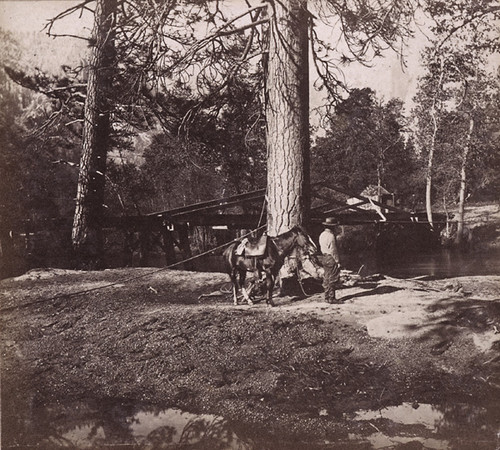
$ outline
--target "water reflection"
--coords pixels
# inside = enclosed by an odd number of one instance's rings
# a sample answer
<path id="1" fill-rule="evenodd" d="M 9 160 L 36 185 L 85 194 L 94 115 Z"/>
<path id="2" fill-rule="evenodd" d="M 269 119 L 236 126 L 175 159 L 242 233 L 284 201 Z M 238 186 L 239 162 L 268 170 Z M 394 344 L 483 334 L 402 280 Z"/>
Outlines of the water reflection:
<path id="1" fill-rule="evenodd" d="M 22 448 L 31 447 L 52 449 L 68 447 L 82 449 L 112 448 L 121 447 L 129 449 L 195 448 L 206 449 L 234 449 L 241 450 L 263 448 L 237 436 L 227 421 L 220 417 L 211 415 L 197 415 L 184 412 L 178 409 L 163 409 L 152 406 L 147 407 L 124 403 L 106 401 L 108 402 L 74 402 L 64 406 L 58 403 L 31 409 L 31 418 L 27 411 L 18 411 L 19 416 L 16 421 L 17 429 L 10 429 L 4 436 L 3 443 L 6 448 Z"/>
<path id="2" fill-rule="evenodd" d="M 500 250 L 491 250 L 479 252 L 467 252 L 451 249 L 442 249 L 427 253 L 403 252 L 399 254 L 383 254 L 375 255 L 371 254 L 346 255 L 344 265 L 351 270 L 357 271 L 361 268 L 363 274 L 381 273 L 398 278 L 406 278 L 420 276 L 427 276 L 437 278 L 444 278 L 464 276 L 493 275 L 500 275 Z"/>
<path id="3" fill-rule="evenodd" d="M 400 405 L 388 407 L 380 410 L 361 410 L 356 413 L 355 420 L 362 420 L 387 419 L 397 423 L 407 424 L 420 424 L 427 428 L 434 430 L 438 423 L 442 422 L 444 418 L 444 414 L 441 410 L 430 404 L 418 404 L 404 403 Z"/>
<path id="4" fill-rule="evenodd" d="M 419 276 L 427 276 L 437 278 L 444 278 L 464 276 L 491 275 L 500 275 L 500 249 L 492 249 L 485 251 L 462 251 L 454 249 L 439 249 L 432 252 L 423 253 L 402 251 L 398 253 L 356 253 L 342 255 L 343 264 L 345 268 L 357 272 L 361 269 L 363 276 L 378 273 L 400 278 L 407 278 Z M 194 270 L 210 272 L 224 272 L 223 257 L 210 255 L 194 261 Z"/>
<path id="5" fill-rule="evenodd" d="M 388 407 L 380 410 L 360 410 L 355 414 L 354 421 L 367 421 L 377 431 L 366 438 L 374 449 L 389 448 L 411 442 L 417 442 L 427 449 L 466 449 L 485 448 L 498 449 L 500 442 L 500 420 L 499 407 L 489 409 L 465 404 L 441 405 L 410 403 L 404 403 L 400 405 Z M 382 428 L 394 431 L 393 427 L 390 423 L 402 425 L 396 433 L 384 434 L 373 422 Z"/>
<path id="6" fill-rule="evenodd" d="M 369 436 L 367 440 L 370 446 L 367 448 L 378 449 L 394 449 L 398 448 L 405 449 L 403 448 L 416 449 L 433 449 L 437 450 L 452 449 L 453 448 L 448 441 L 432 438 L 428 438 L 409 436 L 389 436 L 381 432 L 376 432 Z M 472 446 L 467 448 L 473 450 Z M 461 450 L 465 450 L 465 448 L 461 448 Z"/>
<path id="7" fill-rule="evenodd" d="M 354 414 L 346 414 L 344 418 L 345 426 L 359 431 L 359 424 L 365 424 L 364 433 L 335 436 L 326 436 L 315 441 L 288 441 L 278 436 L 266 435 L 253 429 L 250 437 L 243 425 L 227 421 L 223 417 L 205 414 L 195 415 L 176 409 L 165 409 L 149 405 L 140 405 L 115 401 L 91 401 L 60 403 L 32 407 L 27 411 L 18 410 L 6 429 L 4 425 L 3 448 L 35 448 L 50 449 L 65 448 L 90 449 L 112 448 L 135 449 L 210 449 L 225 450 L 306 449 L 385 448 L 402 448 L 407 444 L 414 448 L 445 449 L 497 449 L 500 443 L 500 407 L 487 409 L 464 404 L 442 405 L 417 404 L 405 403 L 380 410 L 361 410 Z"/>

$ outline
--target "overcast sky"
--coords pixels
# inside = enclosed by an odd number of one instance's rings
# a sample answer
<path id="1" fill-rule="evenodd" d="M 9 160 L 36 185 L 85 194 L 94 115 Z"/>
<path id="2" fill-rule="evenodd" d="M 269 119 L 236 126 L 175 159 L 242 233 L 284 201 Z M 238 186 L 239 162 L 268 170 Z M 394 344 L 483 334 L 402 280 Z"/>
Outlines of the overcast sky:
<path id="1" fill-rule="evenodd" d="M 394 97 L 399 97 L 406 103 L 410 101 L 415 92 L 417 78 L 420 73 L 419 56 L 420 51 L 426 44 L 427 39 L 423 33 L 418 32 L 417 37 L 411 42 L 406 52 L 407 56 L 406 61 L 407 67 L 403 69 L 401 63 L 395 55 L 388 51 L 383 58 L 376 59 L 372 68 L 365 68 L 354 64 L 344 70 L 347 83 L 352 87 L 370 87 L 376 91 L 378 95 L 387 100 Z M 0 1 L 0 26 L 5 29 L 19 31 L 38 31 L 42 34 L 42 29 L 47 20 L 74 4 L 79 2 L 62 0 L 48 1 L 42 0 L 7 1 Z M 87 20 L 74 17 L 59 25 L 59 32 L 74 32 L 84 27 L 89 28 L 92 24 Z M 312 106 L 319 102 L 319 94 L 312 92 Z M 62 46 L 64 41 L 60 41 Z"/>

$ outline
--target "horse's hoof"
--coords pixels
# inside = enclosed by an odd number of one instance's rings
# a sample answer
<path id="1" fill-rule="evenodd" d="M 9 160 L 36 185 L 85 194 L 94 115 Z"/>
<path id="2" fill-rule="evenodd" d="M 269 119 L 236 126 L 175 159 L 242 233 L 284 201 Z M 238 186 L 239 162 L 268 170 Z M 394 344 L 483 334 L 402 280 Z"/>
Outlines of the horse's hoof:
<path id="1" fill-rule="evenodd" d="M 247 302 L 249 306 L 253 306 L 254 304 L 255 303 L 251 300 L 248 300 Z"/>

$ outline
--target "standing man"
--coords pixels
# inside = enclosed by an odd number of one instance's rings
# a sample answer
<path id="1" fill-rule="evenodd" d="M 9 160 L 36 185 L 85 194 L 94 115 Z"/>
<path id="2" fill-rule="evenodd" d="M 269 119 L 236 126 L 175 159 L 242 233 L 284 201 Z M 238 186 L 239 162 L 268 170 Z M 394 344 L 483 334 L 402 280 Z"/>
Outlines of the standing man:
<path id="1" fill-rule="evenodd" d="M 332 228 L 339 223 L 334 218 L 327 218 L 323 225 L 325 225 L 325 230 L 319 235 L 319 241 L 320 249 L 323 255 L 324 277 L 323 284 L 326 302 L 334 304 L 337 303 L 342 303 L 342 301 L 336 299 L 336 288 L 338 287 L 340 280 L 340 260 L 336 241 L 336 237 Z"/>

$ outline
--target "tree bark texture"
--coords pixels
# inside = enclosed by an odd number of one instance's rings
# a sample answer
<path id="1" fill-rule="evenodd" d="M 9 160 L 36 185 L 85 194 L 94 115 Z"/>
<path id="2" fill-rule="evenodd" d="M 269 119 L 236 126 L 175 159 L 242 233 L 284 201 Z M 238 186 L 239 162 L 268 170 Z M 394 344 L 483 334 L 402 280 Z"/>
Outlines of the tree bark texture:
<path id="1" fill-rule="evenodd" d="M 440 110 L 438 113 L 437 107 L 438 99 L 443 81 L 444 75 L 444 60 L 441 56 L 440 61 L 440 68 L 438 80 L 431 107 L 430 112 L 432 123 L 432 134 L 428 157 L 426 180 L 426 209 L 428 221 L 432 229 L 433 227 L 432 195 L 432 187 L 434 155 L 438 130 L 439 116 Z"/>
<path id="2" fill-rule="evenodd" d="M 98 265 L 102 257 L 103 245 L 101 222 L 103 211 L 106 164 L 107 153 L 109 148 L 110 122 L 110 99 L 115 61 L 114 36 L 114 28 L 116 9 L 116 0 L 96 0 L 95 19 L 91 42 L 92 48 L 88 72 L 87 91 L 84 112 L 83 140 L 75 212 L 72 233 L 73 247 L 81 264 Z"/>
<path id="3" fill-rule="evenodd" d="M 429 224 L 433 227 L 432 195 L 433 164 L 434 157 L 435 143 L 437 131 L 437 122 L 436 113 L 433 109 L 431 112 L 433 123 L 433 129 L 429 151 L 428 156 L 427 166 L 426 181 L 426 209 L 427 217 Z"/>
<path id="4" fill-rule="evenodd" d="M 466 201 L 467 172 L 466 170 L 467 166 L 471 140 L 474 127 L 474 119 L 471 114 L 469 121 L 469 127 L 462 153 L 461 169 L 460 174 L 459 202 L 458 213 L 456 243 L 458 245 L 462 244 L 464 233 L 465 199 Z"/>
<path id="5" fill-rule="evenodd" d="M 269 235 L 273 236 L 286 232 L 295 225 L 301 225 L 306 221 L 310 202 L 309 183 L 310 179 L 309 104 L 308 45 L 308 23 L 307 0 L 286 0 L 269 3 L 270 20 L 268 41 L 270 46 L 267 61 L 266 89 L 267 181 L 267 228 Z"/>

